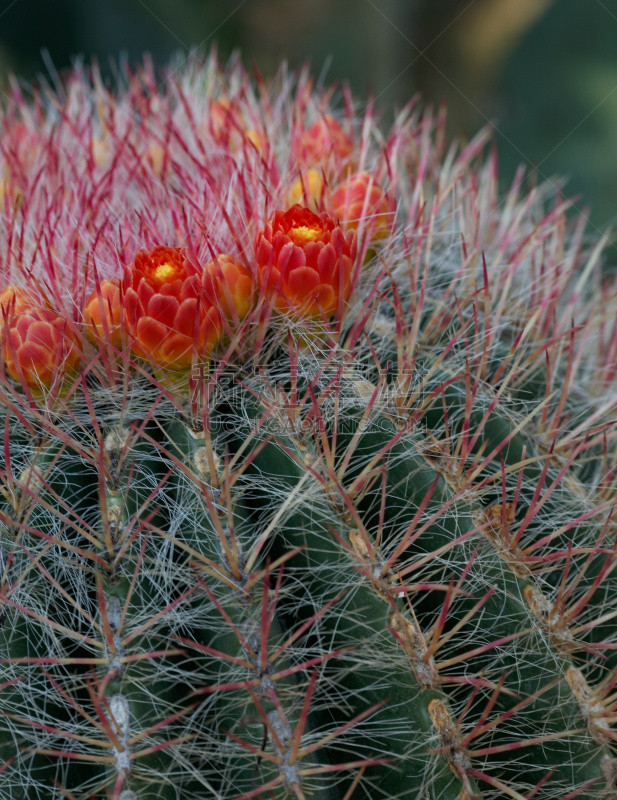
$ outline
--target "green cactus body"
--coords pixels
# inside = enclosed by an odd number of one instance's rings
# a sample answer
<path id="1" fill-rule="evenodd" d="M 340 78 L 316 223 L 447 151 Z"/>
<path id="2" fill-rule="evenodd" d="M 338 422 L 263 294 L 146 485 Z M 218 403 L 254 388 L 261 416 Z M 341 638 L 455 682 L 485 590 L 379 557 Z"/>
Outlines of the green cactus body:
<path id="1" fill-rule="evenodd" d="M 617 654 L 615 410 L 617 406 L 616 284 L 602 274 L 605 240 L 591 245 L 553 186 L 523 190 L 521 174 L 503 199 L 498 198 L 495 156 L 486 154 L 487 135 L 445 151 L 443 117 L 406 108 L 385 137 L 369 110 L 357 113 L 344 93 L 344 112 L 303 73 L 253 84 L 237 61 L 222 69 L 213 57 L 179 67 L 161 83 L 147 64 L 110 93 L 96 73 L 71 72 L 61 94 L 27 102 L 19 91 L 0 115 L 0 397 L 5 412 L 0 460 L 0 800 L 267 800 L 423 800 L 617 798 L 616 712 Z"/>

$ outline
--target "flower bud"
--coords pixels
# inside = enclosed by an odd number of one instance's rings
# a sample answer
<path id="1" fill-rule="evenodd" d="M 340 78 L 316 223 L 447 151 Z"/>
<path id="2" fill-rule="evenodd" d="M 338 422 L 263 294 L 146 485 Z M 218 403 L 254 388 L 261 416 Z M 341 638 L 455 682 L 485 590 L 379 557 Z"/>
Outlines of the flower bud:
<path id="1" fill-rule="evenodd" d="M 348 163 L 352 155 L 354 147 L 352 138 L 339 122 L 330 115 L 326 114 L 318 119 L 318 121 L 303 133 L 300 140 L 299 155 L 299 160 L 307 166 L 312 167 L 325 163 L 332 159 L 342 168 Z"/>
<path id="2" fill-rule="evenodd" d="M 24 382 L 32 388 L 50 387 L 62 379 L 65 374 L 75 372 L 79 363 L 80 355 L 77 339 L 68 319 L 45 307 L 41 307 L 30 293 L 17 287 L 9 287 L 0 296 L 0 303 L 2 314 L 2 344 L 5 364 L 11 376 L 18 382 Z"/>
<path id="3" fill-rule="evenodd" d="M 0 320 L 0 328 L 4 327 L 5 322 L 27 310 L 38 305 L 36 298 L 31 292 L 21 287 L 8 286 L 4 291 L 0 293 L 0 309 L 2 313 Z"/>
<path id="4" fill-rule="evenodd" d="M 371 229 L 373 239 L 385 238 L 391 233 L 394 222 L 394 210 L 388 197 L 370 174 L 366 172 L 361 172 L 350 176 L 339 185 L 330 198 L 330 208 L 334 217 L 340 220 L 345 230 L 352 229 L 356 230 L 360 226 Z"/>
<path id="5" fill-rule="evenodd" d="M 252 303 L 253 289 L 253 278 L 245 266 L 228 254 L 219 254 L 216 258 L 205 265 L 203 271 L 204 293 L 207 301 L 219 309 L 226 318 L 232 321 L 238 321 L 243 319 L 249 311 Z"/>
<path id="6" fill-rule="evenodd" d="M 231 132 L 236 130 L 236 120 L 237 112 L 235 106 L 226 98 L 214 99 L 210 101 L 206 117 L 206 124 L 208 131 L 216 143 L 222 145 L 228 144 Z"/>
<path id="7" fill-rule="evenodd" d="M 268 153 L 269 142 L 264 132 L 256 128 L 245 129 L 243 134 L 245 142 L 249 143 L 263 156 Z"/>
<path id="8" fill-rule="evenodd" d="M 91 341 L 102 340 L 109 342 L 116 348 L 120 348 L 122 343 L 122 330 L 123 310 L 120 295 L 120 287 L 116 280 L 103 279 L 100 284 L 91 294 L 86 303 L 84 311 L 84 317 L 86 325 L 86 335 Z"/>
<path id="9" fill-rule="evenodd" d="M 290 205 L 297 204 L 308 207 L 315 212 L 321 206 L 324 187 L 324 181 L 322 171 L 317 169 L 307 169 L 292 185 L 288 194 Z"/>

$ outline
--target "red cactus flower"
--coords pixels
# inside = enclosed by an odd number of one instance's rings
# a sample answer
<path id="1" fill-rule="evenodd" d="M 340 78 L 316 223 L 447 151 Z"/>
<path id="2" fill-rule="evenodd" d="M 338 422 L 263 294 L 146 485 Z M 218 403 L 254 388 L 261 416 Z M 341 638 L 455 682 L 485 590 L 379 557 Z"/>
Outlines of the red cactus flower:
<path id="1" fill-rule="evenodd" d="M 104 340 L 119 348 L 122 342 L 122 329 L 123 311 L 120 294 L 120 288 L 117 281 L 105 279 L 101 281 L 99 287 L 92 292 L 86 303 L 84 311 L 84 317 L 86 325 L 86 334 L 91 341 Z"/>
<path id="2" fill-rule="evenodd" d="M 276 211 L 264 230 L 258 234 L 255 245 L 256 257 L 260 282 L 264 292 L 278 310 L 295 312 L 308 317 L 332 316 L 338 309 L 340 303 L 348 299 L 356 250 L 356 239 L 354 231 L 346 235 L 333 218 L 326 214 L 319 215 L 301 205 L 295 205 L 286 211 Z"/>
<path id="3" fill-rule="evenodd" d="M 16 381 L 23 382 L 35 389 L 50 387 L 65 375 L 76 371 L 80 358 L 77 339 L 69 321 L 52 310 L 36 304 L 34 297 L 21 288 L 8 287 L 0 296 L 0 305 L 2 309 L 2 343 L 5 364 L 10 374 Z"/>
<path id="4" fill-rule="evenodd" d="M 187 260 L 181 248 L 157 246 L 150 253 L 142 250 L 137 253 L 133 264 L 126 269 L 123 281 L 123 301 L 126 323 L 132 339 L 132 349 L 135 354 L 162 367 L 182 369 L 190 367 L 195 358 L 203 360 L 217 343 L 222 328 L 219 310 L 205 297 L 201 277 Z"/>
<path id="5" fill-rule="evenodd" d="M 330 200 L 330 208 L 334 217 L 341 221 L 345 229 L 357 229 L 361 224 L 371 228 L 373 240 L 386 237 L 391 233 L 394 221 L 394 211 L 391 201 L 372 176 L 366 172 L 359 172 L 345 179 L 333 193 Z"/>
<path id="6" fill-rule="evenodd" d="M 224 316 L 233 321 L 243 320 L 251 308 L 254 281 L 250 273 L 244 265 L 228 254 L 219 254 L 216 258 L 204 266 L 203 273 L 204 294 L 207 300 L 214 306 L 218 307 Z"/>
<path id="7" fill-rule="evenodd" d="M 342 166 L 349 161 L 354 149 L 352 137 L 333 116 L 325 114 L 317 122 L 304 132 L 300 139 L 299 156 L 300 160 L 307 166 L 314 166 L 326 162 L 332 157 Z"/>

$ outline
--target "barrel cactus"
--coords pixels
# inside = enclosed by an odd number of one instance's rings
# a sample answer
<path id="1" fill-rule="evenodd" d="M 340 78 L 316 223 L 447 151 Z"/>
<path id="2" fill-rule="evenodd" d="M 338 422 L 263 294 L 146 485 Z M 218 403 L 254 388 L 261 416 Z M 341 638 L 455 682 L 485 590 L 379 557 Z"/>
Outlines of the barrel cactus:
<path id="1" fill-rule="evenodd" d="M 121 72 L 112 90 L 96 70 L 77 67 L 53 88 L 43 84 L 30 95 L 16 83 L 0 114 L 0 389 L 4 411 L 0 452 L 0 797 L 4 800 L 153 800 L 281 798 L 329 799 L 616 798 L 617 621 L 616 534 L 617 285 L 605 265 L 605 240 L 594 240 L 554 184 L 526 188 L 522 173 L 503 195 L 498 189 L 496 155 L 485 132 L 466 144 L 446 145 L 443 114 L 406 107 L 384 133 L 370 105 L 360 109 L 345 90 L 317 89 L 306 72 L 251 79 L 236 60 L 222 68 L 214 55 L 157 74 L 150 64 Z"/>

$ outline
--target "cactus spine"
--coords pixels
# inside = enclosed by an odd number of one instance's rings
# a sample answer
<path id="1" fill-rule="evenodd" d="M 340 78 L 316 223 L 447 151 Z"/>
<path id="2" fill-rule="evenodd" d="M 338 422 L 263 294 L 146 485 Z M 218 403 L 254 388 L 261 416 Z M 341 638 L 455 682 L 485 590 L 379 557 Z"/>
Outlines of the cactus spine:
<path id="1" fill-rule="evenodd" d="M 616 284 L 602 269 L 605 240 L 592 244 L 551 185 L 524 191 L 520 174 L 504 198 L 498 196 L 495 154 L 486 152 L 486 135 L 446 150 L 443 116 L 406 108 L 384 137 L 369 108 L 359 112 L 343 91 L 343 111 L 303 73 L 254 84 L 236 61 L 222 70 L 214 57 L 173 70 L 161 84 L 147 64 L 110 93 L 96 72 L 73 71 L 58 96 L 44 89 L 29 102 L 18 88 L 0 116 L 1 393 L 4 416 L 0 462 L 0 798 L 95 800 L 434 798 L 617 798 L 615 711 L 617 624 L 615 531 Z"/>

